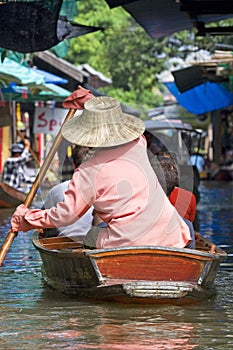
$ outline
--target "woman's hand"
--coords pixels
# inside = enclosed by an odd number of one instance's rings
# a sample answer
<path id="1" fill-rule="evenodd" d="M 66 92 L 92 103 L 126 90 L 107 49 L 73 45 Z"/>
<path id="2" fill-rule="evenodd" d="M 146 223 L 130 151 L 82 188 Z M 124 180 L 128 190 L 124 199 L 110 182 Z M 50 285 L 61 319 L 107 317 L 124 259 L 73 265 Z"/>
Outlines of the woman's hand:
<path id="1" fill-rule="evenodd" d="M 20 204 L 16 209 L 11 219 L 11 227 L 13 232 L 23 231 L 24 232 L 28 231 L 33 228 L 32 227 L 24 218 L 26 214 L 29 210 L 24 204 Z"/>

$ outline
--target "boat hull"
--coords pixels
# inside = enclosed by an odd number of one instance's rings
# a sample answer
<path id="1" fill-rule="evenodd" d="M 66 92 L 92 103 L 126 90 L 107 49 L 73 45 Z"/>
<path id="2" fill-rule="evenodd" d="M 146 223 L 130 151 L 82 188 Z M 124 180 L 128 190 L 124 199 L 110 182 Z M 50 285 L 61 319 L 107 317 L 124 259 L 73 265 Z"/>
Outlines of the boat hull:
<path id="1" fill-rule="evenodd" d="M 10 186 L 4 183 L 0 183 L 0 208 L 14 208 L 23 203 L 26 197 L 26 194 L 22 192 L 17 190 Z"/>
<path id="2" fill-rule="evenodd" d="M 89 298 L 97 300 L 112 301 L 124 303 L 147 304 L 175 304 L 179 305 L 203 301 L 213 297 L 216 293 L 214 282 L 219 265 L 226 258 L 226 253 L 217 247 L 215 253 L 209 253 L 210 243 L 202 242 L 204 250 L 196 250 L 146 246 L 91 250 L 83 249 L 81 243 L 73 241 L 66 237 L 58 237 L 41 239 L 38 233 L 34 233 L 33 244 L 39 252 L 43 263 L 42 268 L 42 276 L 45 284 L 59 292 L 83 298 Z"/>

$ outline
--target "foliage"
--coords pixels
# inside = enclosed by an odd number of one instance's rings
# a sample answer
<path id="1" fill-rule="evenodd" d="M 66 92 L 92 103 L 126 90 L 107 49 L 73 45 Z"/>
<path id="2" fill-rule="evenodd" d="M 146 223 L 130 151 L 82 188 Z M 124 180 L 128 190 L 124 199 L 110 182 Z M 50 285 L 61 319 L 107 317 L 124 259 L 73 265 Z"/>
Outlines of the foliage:
<path id="1" fill-rule="evenodd" d="M 108 6 L 104 0 L 78 0 L 78 15 L 73 19 L 77 22 L 83 24 L 103 27 L 104 31 L 97 32 L 80 37 L 71 40 L 66 59 L 75 65 L 86 63 L 111 78 L 113 83 L 111 87 L 104 87 L 101 91 L 122 101 L 146 108 L 153 108 L 163 103 L 162 93 L 164 88 L 159 82 L 157 77 L 166 67 L 166 63 L 172 58 L 179 58 L 184 60 L 190 52 L 194 53 L 200 49 L 208 50 L 213 54 L 217 42 L 229 42 L 225 36 L 209 37 L 195 37 L 195 30 L 191 31 L 182 31 L 171 36 L 155 40 L 151 39 L 141 26 L 139 26 L 127 12 L 123 8 L 119 7 L 110 10 Z M 231 25 L 232 19 L 222 22 L 226 25 Z M 208 26 L 215 26 L 218 24 L 214 23 Z"/>
<path id="2" fill-rule="evenodd" d="M 93 1 L 79 1 L 78 16 L 75 20 L 80 23 L 88 25 L 100 26 L 105 28 L 104 32 L 100 32 L 87 35 L 83 37 L 76 38 L 71 41 L 70 47 L 66 59 L 75 64 L 88 63 L 94 68 L 112 79 L 113 83 L 112 87 L 102 89 L 102 91 L 125 102 L 152 107 L 162 103 L 162 96 L 158 89 L 153 89 L 157 84 L 156 79 L 156 75 L 163 67 L 161 62 L 156 58 L 154 53 L 158 44 L 149 37 L 141 27 L 134 22 L 130 15 L 125 12 L 122 8 L 118 8 L 110 10 L 104 0 L 97 0 Z M 154 91 L 159 92 L 156 96 Z"/>
<path id="3" fill-rule="evenodd" d="M 151 39 L 141 26 L 138 25 L 129 14 L 120 6 L 110 10 L 105 0 L 64 0 L 61 14 L 66 15 L 77 23 L 93 26 L 98 26 L 104 28 L 104 30 L 64 41 L 55 47 L 50 49 L 58 55 L 66 59 L 76 65 L 87 63 L 97 70 L 101 72 L 112 79 L 113 84 L 109 87 L 101 88 L 102 92 L 117 98 L 123 102 L 133 105 L 143 110 L 161 105 L 163 101 L 162 95 L 165 88 L 158 80 L 158 74 L 168 67 L 167 63 L 173 58 L 185 60 L 190 53 L 194 53 L 203 48 L 212 54 L 219 44 L 229 45 L 229 51 L 232 44 L 232 36 L 217 36 L 195 37 L 195 30 L 189 31 L 183 31 L 170 36 L 156 40 Z M 7 50 L 1 50 L 1 62 L 6 57 L 10 57 L 26 65 L 32 61 L 33 54 L 24 55 Z M 233 19 L 229 19 L 224 21 L 209 24 L 208 26 L 233 26 Z M 173 63 L 173 68 L 176 68 L 176 63 Z"/>

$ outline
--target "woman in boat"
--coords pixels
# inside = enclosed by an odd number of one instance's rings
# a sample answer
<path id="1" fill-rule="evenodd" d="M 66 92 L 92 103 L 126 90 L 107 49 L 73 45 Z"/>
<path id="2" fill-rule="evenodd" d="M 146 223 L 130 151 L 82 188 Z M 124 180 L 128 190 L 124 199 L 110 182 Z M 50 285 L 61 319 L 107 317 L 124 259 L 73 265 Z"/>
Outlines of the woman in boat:
<path id="1" fill-rule="evenodd" d="M 159 246 L 186 247 L 192 240 L 190 235 L 189 228 L 169 201 L 157 179 L 148 159 L 146 139 L 143 135 L 145 128 L 143 121 L 131 115 L 123 113 L 119 102 L 113 98 L 103 96 L 89 99 L 85 104 L 82 114 L 67 121 L 62 128 L 62 135 L 73 144 L 94 148 L 93 157 L 82 164 L 76 169 L 67 190 L 64 195 L 64 201 L 59 203 L 55 207 L 45 210 L 29 209 L 22 204 L 17 208 L 12 218 L 11 223 L 13 232 L 26 231 L 35 228 L 46 228 L 68 225 L 80 218 L 93 205 L 96 212 L 102 221 L 106 223 L 107 227 L 89 231 L 84 242 L 86 246 L 93 248 L 108 248 L 123 246 L 131 246 L 148 245 Z"/>
<path id="2" fill-rule="evenodd" d="M 27 139 L 24 140 L 24 145 L 21 143 L 16 143 L 12 145 L 11 150 L 11 155 L 4 164 L 2 176 L 2 181 L 15 189 L 23 191 L 24 190 L 23 185 L 28 184 L 32 184 L 34 179 L 26 175 L 23 168 L 26 164 L 31 158 L 29 151 L 30 147 L 30 141 Z"/>

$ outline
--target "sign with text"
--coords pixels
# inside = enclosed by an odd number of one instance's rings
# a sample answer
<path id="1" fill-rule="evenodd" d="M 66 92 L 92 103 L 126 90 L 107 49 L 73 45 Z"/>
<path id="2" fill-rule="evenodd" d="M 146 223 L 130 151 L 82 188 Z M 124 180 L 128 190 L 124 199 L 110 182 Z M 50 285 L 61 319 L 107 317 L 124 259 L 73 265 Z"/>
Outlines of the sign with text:
<path id="1" fill-rule="evenodd" d="M 40 107 L 36 107 L 35 109 L 34 120 L 33 132 L 35 133 L 39 133 L 57 135 L 65 118 L 68 111 L 67 109 L 59 108 Z"/>

